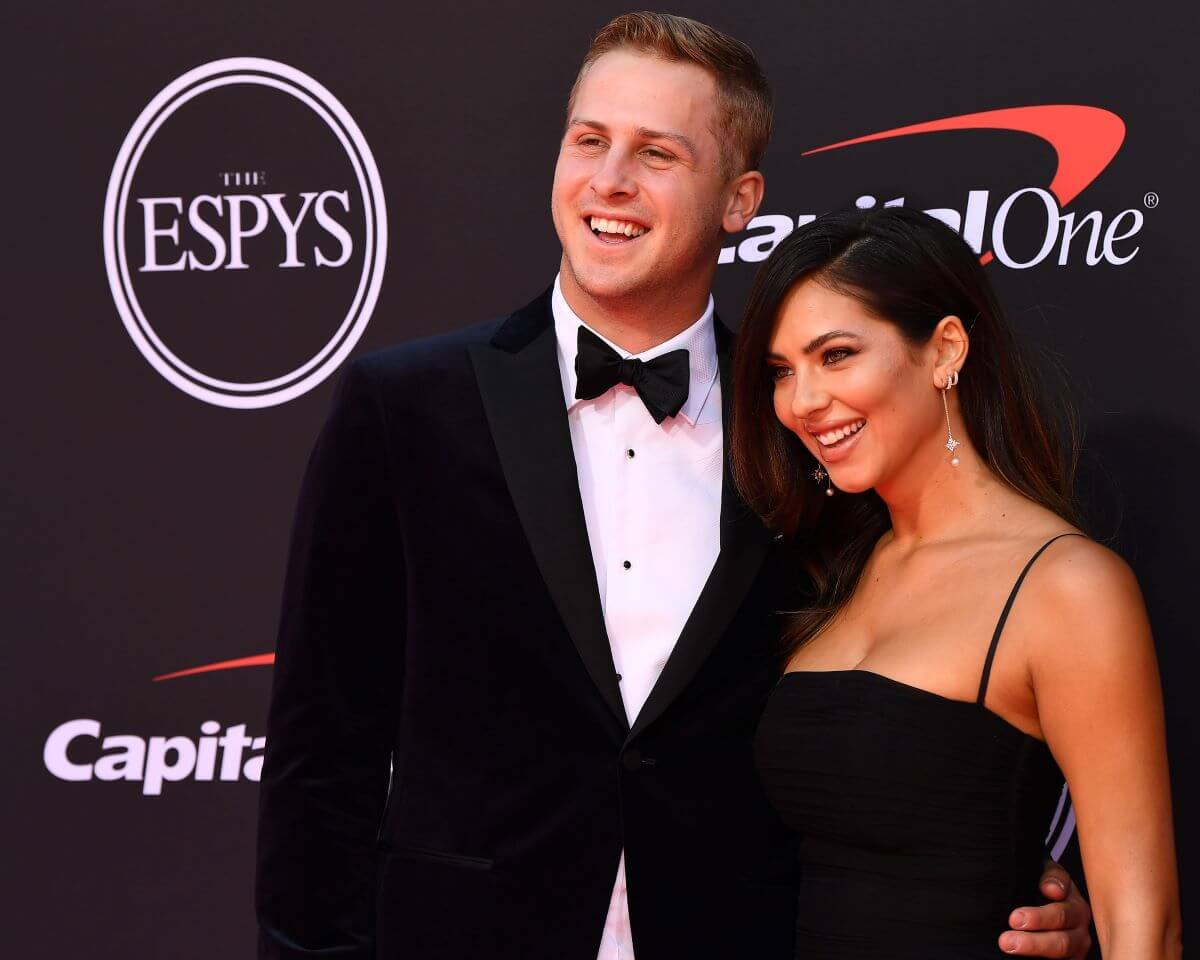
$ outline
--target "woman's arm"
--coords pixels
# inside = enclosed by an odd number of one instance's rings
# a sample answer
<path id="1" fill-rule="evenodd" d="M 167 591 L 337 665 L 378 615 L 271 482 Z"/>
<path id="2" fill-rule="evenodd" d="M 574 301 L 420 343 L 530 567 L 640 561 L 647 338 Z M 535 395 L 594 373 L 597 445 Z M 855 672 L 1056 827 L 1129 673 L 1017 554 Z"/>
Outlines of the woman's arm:
<path id="1" fill-rule="evenodd" d="M 1131 569 L 1113 553 L 1091 541 L 1068 537 L 1050 549 L 1026 587 L 1031 592 L 1022 621 L 1031 625 L 1028 661 L 1041 729 L 1069 785 L 1075 808 L 1084 869 L 1101 949 L 1105 960 L 1159 960 L 1181 957 L 1180 915 L 1161 689 L 1152 637 L 1140 590 Z"/>

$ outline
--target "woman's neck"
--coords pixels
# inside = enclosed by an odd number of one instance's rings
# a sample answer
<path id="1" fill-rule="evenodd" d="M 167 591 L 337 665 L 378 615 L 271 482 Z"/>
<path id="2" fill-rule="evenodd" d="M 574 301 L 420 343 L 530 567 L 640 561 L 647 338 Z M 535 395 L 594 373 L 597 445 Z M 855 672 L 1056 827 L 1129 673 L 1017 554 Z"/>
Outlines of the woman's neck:
<path id="1" fill-rule="evenodd" d="M 996 476 L 968 442 L 964 441 L 955 452 L 959 465 L 952 465 L 948 453 L 929 463 L 913 463 L 897 481 L 875 488 L 889 511 L 892 529 L 888 544 L 905 551 L 931 543 L 962 538 L 1003 520 L 1013 509 L 1020 495 Z"/>

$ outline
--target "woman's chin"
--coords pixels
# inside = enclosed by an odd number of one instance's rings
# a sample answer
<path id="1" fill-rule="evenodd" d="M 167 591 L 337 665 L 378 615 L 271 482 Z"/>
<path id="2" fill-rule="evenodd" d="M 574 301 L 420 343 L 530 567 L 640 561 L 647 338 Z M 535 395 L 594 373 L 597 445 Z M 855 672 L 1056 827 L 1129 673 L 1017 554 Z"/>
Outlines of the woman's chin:
<path id="1" fill-rule="evenodd" d="M 831 474 L 832 484 L 836 492 L 847 494 L 858 494 L 871 489 L 874 485 L 870 480 L 855 474 L 858 472 L 842 476 Z"/>

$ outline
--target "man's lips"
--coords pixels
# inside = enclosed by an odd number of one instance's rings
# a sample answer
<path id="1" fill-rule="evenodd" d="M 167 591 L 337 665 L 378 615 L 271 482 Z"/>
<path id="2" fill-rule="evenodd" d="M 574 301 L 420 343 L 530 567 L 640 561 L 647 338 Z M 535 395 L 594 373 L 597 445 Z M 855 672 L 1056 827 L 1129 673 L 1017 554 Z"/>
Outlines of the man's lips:
<path id="1" fill-rule="evenodd" d="M 635 242 L 651 230 L 640 221 L 622 217 L 605 216 L 601 214 L 590 213 L 584 215 L 582 219 L 585 227 L 596 241 L 608 247 L 628 245 Z"/>

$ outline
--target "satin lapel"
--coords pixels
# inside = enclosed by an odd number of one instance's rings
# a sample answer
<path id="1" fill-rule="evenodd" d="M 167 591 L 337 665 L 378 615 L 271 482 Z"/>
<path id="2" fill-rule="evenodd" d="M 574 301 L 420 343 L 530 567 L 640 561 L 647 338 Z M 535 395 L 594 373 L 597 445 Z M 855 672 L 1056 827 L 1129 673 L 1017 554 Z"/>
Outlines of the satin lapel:
<path id="1" fill-rule="evenodd" d="M 730 372 L 731 334 L 718 320 L 716 324 L 723 417 L 724 466 L 722 487 L 720 551 L 703 589 L 657 682 L 635 720 L 626 742 L 630 741 L 653 723 L 686 687 L 720 639 L 756 578 L 772 539 L 759 519 L 740 498 L 732 481 L 729 464 L 729 414 L 732 392 Z"/>
<path id="2" fill-rule="evenodd" d="M 509 318 L 490 344 L 471 347 L 471 355 L 484 407 L 509 491 L 541 574 L 571 638 L 593 682 L 624 729 L 628 727 L 604 622 L 582 505 L 557 360 L 554 330 L 548 294 Z"/>

